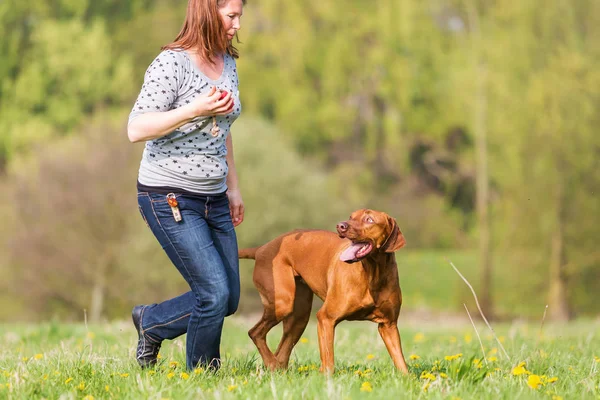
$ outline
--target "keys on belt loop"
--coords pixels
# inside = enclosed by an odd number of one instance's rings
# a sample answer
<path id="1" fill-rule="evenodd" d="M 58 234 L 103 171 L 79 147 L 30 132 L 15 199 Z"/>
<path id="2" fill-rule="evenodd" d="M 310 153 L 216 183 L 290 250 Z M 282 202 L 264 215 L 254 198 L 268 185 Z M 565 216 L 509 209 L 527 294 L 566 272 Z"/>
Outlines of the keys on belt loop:
<path id="1" fill-rule="evenodd" d="M 176 222 L 180 222 L 182 219 L 182 217 L 178 206 L 178 202 L 176 197 L 174 193 L 170 193 L 166 196 L 168 204 L 171 208 L 173 215 L 174 218 Z"/>

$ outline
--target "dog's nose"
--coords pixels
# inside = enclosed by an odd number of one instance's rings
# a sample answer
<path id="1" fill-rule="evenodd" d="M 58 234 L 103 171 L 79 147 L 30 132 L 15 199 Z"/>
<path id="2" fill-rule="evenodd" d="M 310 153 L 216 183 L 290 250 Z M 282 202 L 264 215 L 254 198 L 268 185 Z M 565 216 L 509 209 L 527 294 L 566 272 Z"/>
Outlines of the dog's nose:
<path id="1" fill-rule="evenodd" d="M 348 229 L 348 224 L 345 222 L 341 222 L 337 224 L 337 228 L 338 232 L 346 232 Z"/>

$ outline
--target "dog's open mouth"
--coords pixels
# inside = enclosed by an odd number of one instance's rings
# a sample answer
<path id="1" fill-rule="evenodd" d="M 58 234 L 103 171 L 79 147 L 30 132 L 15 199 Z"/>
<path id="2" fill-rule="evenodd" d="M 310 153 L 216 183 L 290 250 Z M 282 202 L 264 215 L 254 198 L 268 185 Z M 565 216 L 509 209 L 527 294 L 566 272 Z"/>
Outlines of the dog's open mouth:
<path id="1" fill-rule="evenodd" d="M 370 253 L 373 248 L 372 243 L 368 242 L 352 242 L 350 246 L 343 251 L 340 256 L 340 260 L 346 262 L 354 262 L 359 260 L 365 257 Z"/>

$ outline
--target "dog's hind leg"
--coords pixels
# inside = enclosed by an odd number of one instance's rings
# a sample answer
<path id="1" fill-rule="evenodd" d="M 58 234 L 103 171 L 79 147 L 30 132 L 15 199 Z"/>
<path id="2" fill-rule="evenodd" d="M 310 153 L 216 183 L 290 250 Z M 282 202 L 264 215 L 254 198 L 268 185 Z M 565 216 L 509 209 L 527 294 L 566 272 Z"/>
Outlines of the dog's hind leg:
<path id="1" fill-rule="evenodd" d="M 283 321 L 283 335 L 275 354 L 279 368 L 287 368 L 292 350 L 297 343 L 305 329 L 308 323 L 312 306 L 313 294 L 312 290 L 303 282 L 296 281 L 296 289 L 293 312 Z"/>
<path id="2" fill-rule="evenodd" d="M 273 370 L 279 366 L 276 357 L 267 345 L 266 338 L 269 331 L 276 325 L 290 315 L 293 311 L 296 288 L 293 270 L 288 266 L 275 262 L 272 263 L 256 261 L 253 279 L 258 290 L 264 307 L 262 318 L 248 333 L 255 344 L 261 356 L 266 367 Z"/>

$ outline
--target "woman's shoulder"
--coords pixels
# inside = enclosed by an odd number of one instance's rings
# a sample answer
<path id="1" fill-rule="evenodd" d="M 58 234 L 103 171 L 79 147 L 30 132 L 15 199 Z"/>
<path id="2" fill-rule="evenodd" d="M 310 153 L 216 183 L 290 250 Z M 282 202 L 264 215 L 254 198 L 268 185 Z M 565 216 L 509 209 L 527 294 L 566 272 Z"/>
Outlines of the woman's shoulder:
<path id="1" fill-rule="evenodd" d="M 174 49 L 167 48 L 167 49 L 160 50 L 162 51 L 157 55 L 156 59 L 161 59 L 165 61 L 170 61 L 172 60 L 176 62 L 176 61 L 181 60 L 186 58 L 186 55 L 185 50 L 181 49 L 178 48 Z"/>

